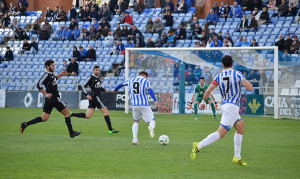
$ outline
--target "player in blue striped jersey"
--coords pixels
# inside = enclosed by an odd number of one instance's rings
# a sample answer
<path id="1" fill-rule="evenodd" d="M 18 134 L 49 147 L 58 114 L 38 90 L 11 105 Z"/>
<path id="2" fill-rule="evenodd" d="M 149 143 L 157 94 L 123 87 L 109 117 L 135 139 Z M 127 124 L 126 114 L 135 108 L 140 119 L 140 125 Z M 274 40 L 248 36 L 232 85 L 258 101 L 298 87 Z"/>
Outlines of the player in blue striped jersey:
<path id="1" fill-rule="evenodd" d="M 209 135 L 199 143 L 195 142 L 193 144 L 193 148 L 191 157 L 193 161 L 200 149 L 209 145 L 221 138 L 225 137 L 226 133 L 233 127 L 237 130 L 234 137 L 234 142 L 235 154 L 233 158 L 233 162 L 239 165 L 243 166 L 247 165 L 241 158 L 241 145 L 245 126 L 239 114 L 239 108 L 241 97 L 241 84 L 249 91 L 253 90 L 252 84 L 246 80 L 242 73 L 233 69 L 233 61 L 231 56 L 224 56 L 222 60 L 223 67 L 223 71 L 217 75 L 212 83 L 206 91 L 204 95 L 202 103 L 200 107 L 203 109 L 206 107 L 203 101 L 207 100 L 211 92 L 218 86 L 220 90 L 222 98 L 222 116 L 220 124 L 218 131 L 214 132 Z"/>
<path id="2" fill-rule="evenodd" d="M 148 91 L 149 95 L 152 97 L 155 102 L 155 106 L 159 106 L 154 93 L 152 89 L 151 90 L 150 82 L 147 80 L 148 74 L 146 71 L 140 71 L 138 77 L 134 77 L 127 80 L 118 85 L 112 92 L 114 93 L 119 89 L 124 86 L 128 86 L 129 88 L 130 97 L 134 122 L 132 127 L 133 137 L 133 144 L 135 145 L 139 145 L 138 138 L 137 139 L 139 121 L 142 117 L 143 118 L 145 122 L 149 123 L 148 129 L 149 129 L 151 138 L 154 138 L 155 118 L 152 111 L 148 101 L 146 91 Z"/>

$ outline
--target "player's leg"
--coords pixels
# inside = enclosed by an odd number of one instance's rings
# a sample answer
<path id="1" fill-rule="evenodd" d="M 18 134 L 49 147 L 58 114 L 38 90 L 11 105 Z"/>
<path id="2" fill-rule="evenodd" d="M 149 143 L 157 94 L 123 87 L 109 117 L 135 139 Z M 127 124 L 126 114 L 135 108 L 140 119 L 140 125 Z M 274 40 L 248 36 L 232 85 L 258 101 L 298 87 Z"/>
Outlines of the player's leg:
<path id="1" fill-rule="evenodd" d="M 95 108 L 88 108 L 86 113 L 83 113 L 84 114 L 86 119 L 90 119 L 92 117 L 95 110 Z M 80 115 L 84 116 L 82 114 Z"/>
<path id="2" fill-rule="evenodd" d="M 81 131 L 77 131 L 79 132 L 73 130 L 72 124 L 70 116 L 70 112 L 67 106 L 65 106 L 65 108 L 61 110 L 58 108 L 57 108 L 65 117 L 65 122 L 68 128 L 69 132 L 71 138 L 73 138 L 77 136 L 81 133 Z"/>
<path id="3" fill-rule="evenodd" d="M 88 108 L 86 113 L 71 113 L 71 117 L 75 116 L 73 117 L 85 118 L 90 119 L 92 116 L 95 110 L 96 105 L 95 107 L 93 100 L 89 100 L 89 103 Z"/>
<path id="4" fill-rule="evenodd" d="M 116 133 L 120 132 L 118 131 L 113 129 L 111 123 L 110 117 L 109 116 L 109 112 L 108 110 L 105 106 L 101 108 L 100 111 L 104 114 L 104 118 L 108 127 L 109 131 L 109 134 Z"/>
<path id="5" fill-rule="evenodd" d="M 211 99 L 210 99 L 206 101 L 208 102 L 207 103 L 211 105 L 211 110 L 212 108 L 214 118 L 217 120 L 219 120 L 219 119 L 216 114 L 216 112 L 215 105 Z M 210 98 L 210 97 L 209 96 L 209 98 Z"/>
<path id="6" fill-rule="evenodd" d="M 133 121 L 134 121 L 132 127 L 133 141 L 133 145 L 137 145 L 139 144 L 137 134 L 138 136 L 138 133 L 139 121 L 142 115 L 140 111 L 140 107 L 138 106 L 134 106 L 132 107 Z"/>
<path id="7" fill-rule="evenodd" d="M 245 127 L 245 125 L 243 121 L 242 120 L 238 120 L 235 124 L 234 126 L 236 130 L 236 132 L 234 138 L 234 144 L 235 154 L 233 160 L 233 162 L 242 166 L 248 165 L 241 159 L 241 146 L 242 142 L 243 134 Z"/>
<path id="8" fill-rule="evenodd" d="M 148 129 L 149 129 L 151 139 L 152 138 L 154 138 L 155 132 L 154 134 L 154 129 L 156 124 L 155 122 L 155 118 L 152 111 L 150 106 L 141 106 L 142 110 L 141 111 L 143 118 L 145 122 L 149 123 Z"/>
<path id="9" fill-rule="evenodd" d="M 196 97 L 196 99 L 194 103 L 194 107 L 195 117 L 196 115 L 195 120 L 198 120 L 198 106 L 199 104 L 202 100 L 202 98 L 198 97 Z"/>

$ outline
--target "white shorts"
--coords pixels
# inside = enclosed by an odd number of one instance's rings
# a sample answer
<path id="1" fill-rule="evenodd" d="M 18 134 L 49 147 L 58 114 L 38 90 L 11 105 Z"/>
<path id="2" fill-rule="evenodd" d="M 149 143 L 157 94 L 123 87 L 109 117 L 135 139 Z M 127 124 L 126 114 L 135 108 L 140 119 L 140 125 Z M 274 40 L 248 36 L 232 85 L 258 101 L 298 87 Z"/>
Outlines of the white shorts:
<path id="1" fill-rule="evenodd" d="M 148 123 L 153 120 L 155 119 L 155 118 L 152 111 L 150 106 L 132 106 L 133 120 L 135 121 L 139 121 L 142 117 L 144 121 Z"/>
<path id="2" fill-rule="evenodd" d="M 230 103 L 224 103 L 226 104 L 222 105 L 222 116 L 220 124 L 222 126 L 228 131 L 234 126 L 237 121 L 242 120 L 240 116 L 239 111 L 240 107 Z"/>

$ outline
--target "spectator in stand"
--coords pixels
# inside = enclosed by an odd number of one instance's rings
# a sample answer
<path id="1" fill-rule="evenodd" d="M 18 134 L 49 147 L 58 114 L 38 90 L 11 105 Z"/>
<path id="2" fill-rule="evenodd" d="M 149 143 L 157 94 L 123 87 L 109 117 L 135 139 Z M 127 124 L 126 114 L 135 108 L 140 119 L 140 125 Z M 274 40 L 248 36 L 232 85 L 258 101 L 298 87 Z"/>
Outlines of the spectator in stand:
<path id="1" fill-rule="evenodd" d="M 58 40 L 62 40 L 63 36 L 64 30 L 63 26 L 61 25 L 59 30 L 56 32 L 56 36 Z"/>
<path id="2" fill-rule="evenodd" d="M 212 28 L 210 34 L 209 35 L 210 37 L 217 36 L 216 32 L 215 34 L 215 30 L 216 29 Z"/>
<path id="3" fill-rule="evenodd" d="M 122 45 L 122 40 L 118 40 L 118 44 L 116 48 L 116 52 L 119 54 L 123 54 L 122 53 L 125 47 L 123 43 Z"/>
<path id="4" fill-rule="evenodd" d="M 196 81 L 194 74 L 191 74 L 193 73 L 189 71 L 187 76 L 185 80 L 185 84 L 187 85 L 191 85 L 197 82 Z"/>
<path id="5" fill-rule="evenodd" d="M 20 6 L 17 8 L 16 16 L 25 16 L 26 14 L 26 9 L 22 4 L 22 3 L 17 4 Z"/>
<path id="6" fill-rule="evenodd" d="M 76 19 L 77 17 L 77 12 L 74 5 L 72 5 L 72 7 L 69 12 L 70 14 L 70 19 Z"/>
<path id="7" fill-rule="evenodd" d="M 61 7 L 60 6 L 59 12 L 58 12 L 56 17 L 56 21 L 60 22 L 61 21 L 67 21 L 68 20 L 67 15 L 63 8 Z"/>
<path id="8" fill-rule="evenodd" d="M 14 5 L 11 1 L 10 6 L 8 11 L 8 15 L 11 16 L 15 16 L 17 12 L 17 7 L 15 6 Z"/>
<path id="9" fill-rule="evenodd" d="M 241 42 L 241 47 L 249 47 L 251 45 L 250 42 L 247 41 L 247 37 L 244 37 L 242 44 Z"/>
<path id="10" fill-rule="evenodd" d="M 154 8 L 155 0 L 145 0 L 146 5 L 148 9 L 153 8 Z"/>
<path id="11" fill-rule="evenodd" d="M 107 8 L 109 7 L 105 7 L 104 6 L 103 11 L 102 17 L 104 17 L 106 21 L 111 21 L 111 11 Z"/>
<path id="12" fill-rule="evenodd" d="M 129 24 L 132 25 L 133 23 L 133 19 L 129 14 L 129 12 L 126 12 L 125 15 L 124 22 L 125 24 Z"/>
<path id="13" fill-rule="evenodd" d="M 226 35 L 226 37 L 231 43 L 233 47 L 234 45 L 232 38 L 230 37 L 230 33 L 227 32 Z"/>
<path id="14" fill-rule="evenodd" d="M 228 17 L 231 18 L 231 17 L 234 18 L 241 18 L 243 13 L 242 10 L 242 8 L 236 3 L 238 2 L 234 2 L 233 8 L 232 6 L 230 13 L 229 11 Z"/>
<path id="15" fill-rule="evenodd" d="M 223 36 L 221 30 L 218 34 L 217 39 L 218 37 L 218 41 L 219 39 L 222 43 L 223 41 Z"/>
<path id="16" fill-rule="evenodd" d="M 288 14 L 289 7 L 288 4 L 286 4 L 285 0 L 282 0 L 280 6 L 279 4 L 278 13 L 279 14 L 273 14 L 273 16 L 276 16 L 277 15 L 278 17 L 285 16 Z"/>
<path id="17" fill-rule="evenodd" d="M 156 19 L 154 23 L 153 24 L 152 33 L 158 33 L 159 35 L 160 37 L 162 32 L 162 31 L 164 27 L 163 24 L 159 18 L 160 17 L 156 17 Z"/>
<path id="18" fill-rule="evenodd" d="M 300 41 L 298 40 L 298 36 L 296 35 L 293 36 L 294 40 L 291 45 L 290 48 L 290 53 L 293 54 L 298 54 L 300 45 Z"/>
<path id="19" fill-rule="evenodd" d="M 166 15 L 164 15 L 163 19 L 165 19 L 166 20 L 165 25 L 165 27 L 171 27 L 172 29 L 173 23 L 173 15 L 172 17 L 170 9 L 167 13 L 166 11 Z"/>
<path id="20" fill-rule="evenodd" d="M 126 8 L 126 2 L 125 4 L 124 0 L 119 0 L 117 5 L 115 6 L 115 10 L 114 10 L 116 14 L 116 15 L 120 15 L 122 12 L 123 14 Z"/>
<path id="21" fill-rule="evenodd" d="M 145 42 L 143 37 L 138 33 L 136 33 L 136 37 L 134 38 L 134 42 L 132 42 L 136 45 L 134 46 L 138 48 L 139 47 L 145 47 Z"/>
<path id="22" fill-rule="evenodd" d="M 129 5 L 128 3 L 129 8 L 134 8 L 135 4 L 136 4 L 136 0 L 129 0 Z"/>
<path id="23" fill-rule="evenodd" d="M 239 39 L 236 44 L 235 47 L 241 47 L 242 45 L 243 40 L 243 36 L 240 36 Z"/>
<path id="24" fill-rule="evenodd" d="M 213 9 L 211 9 L 210 12 L 205 19 L 209 26 L 210 25 L 216 25 L 218 21 L 218 17 L 217 14 L 215 14 Z"/>
<path id="25" fill-rule="evenodd" d="M 99 25 L 100 27 L 101 25 L 103 29 L 106 25 L 107 26 L 110 28 L 111 26 L 107 20 L 103 17 L 100 22 Z"/>
<path id="26" fill-rule="evenodd" d="M 261 13 L 260 14 L 258 8 L 254 8 L 254 11 L 252 12 L 254 17 L 256 21 L 259 21 Z"/>
<path id="27" fill-rule="evenodd" d="M 275 46 L 278 46 L 278 50 L 283 52 L 284 50 L 285 40 L 283 36 L 283 35 L 280 34 L 279 37 L 279 42 L 278 40 L 275 44 Z"/>
<path id="28" fill-rule="evenodd" d="M 195 80 L 198 81 L 199 81 L 201 76 L 202 76 L 202 70 L 201 70 L 199 65 L 197 65 L 194 70 Z"/>
<path id="29" fill-rule="evenodd" d="M 288 34 L 287 33 L 286 38 L 284 45 L 284 50 L 287 50 L 290 54 L 290 47 L 293 42 L 293 40 L 291 38 L 290 34 Z"/>
<path id="30" fill-rule="evenodd" d="M 48 6 L 46 11 L 45 14 L 45 20 L 52 21 L 54 20 L 54 11 Z"/>
<path id="31" fill-rule="evenodd" d="M 87 36 L 87 39 L 90 40 L 96 40 L 96 36 L 97 32 L 94 26 L 92 24 L 90 27 L 90 30 Z"/>
<path id="32" fill-rule="evenodd" d="M 94 19 L 93 22 L 93 24 L 92 25 L 96 28 L 94 29 L 98 29 L 99 25 L 100 25 L 97 20 L 98 19 Z M 69 28 L 70 28 L 70 27 L 69 26 Z"/>
<path id="33" fill-rule="evenodd" d="M 117 44 L 117 42 L 115 40 L 111 53 L 110 51 L 110 55 L 117 55 L 118 54 L 116 50 Z"/>
<path id="34" fill-rule="evenodd" d="M 41 27 L 39 21 L 37 20 L 35 20 L 31 31 L 31 34 L 39 34 L 40 30 L 41 32 Z"/>
<path id="35" fill-rule="evenodd" d="M 163 32 L 160 38 L 157 42 L 157 45 L 155 46 L 159 47 L 163 47 L 163 45 L 167 43 L 167 37 L 168 37 L 166 33 L 167 32 Z"/>
<path id="36" fill-rule="evenodd" d="M 24 34 L 22 28 L 20 27 L 18 27 L 15 31 L 13 35 L 14 39 L 17 40 L 23 40 L 26 38 L 22 35 Z"/>
<path id="37" fill-rule="evenodd" d="M 149 18 L 147 24 L 146 23 L 146 28 L 145 29 L 146 33 L 151 33 L 153 26 L 153 22 L 151 18 Z"/>
<path id="38" fill-rule="evenodd" d="M 111 34 L 111 32 L 108 32 L 108 36 L 106 37 L 105 38 L 104 43 L 103 41 L 103 46 L 106 47 L 112 47 L 114 42 L 114 38 Z"/>
<path id="39" fill-rule="evenodd" d="M 220 16 L 227 19 L 229 14 L 231 11 L 231 6 L 230 8 L 229 3 L 226 3 L 225 6 L 223 14 L 224 15 Z"/>
<path id="40" fill-rule="evenodd" d="M 78 74 L 79 66 L 77 62 L 76 62 L 74 57 L 71 58 L 71 63 L 69 63 L 66 70 L 67 72 L 66 76 L 77 76 Z"/>
<path id="41" fill-rule="evenodd" d="M 165 47 L 175 47 L 176 46 L 176 42 L 177 38 L 175 34 L 170 30 L 167 37 L 167 43 L 162 46 Z"/>
<path id="42" fill-rule="evenodd" d="M 131 38 L 129 38 L 125 47 L 123 48 L 135 48 L 135 44 L 133 42 Z"/>
<path id="43" fill-rule="evenodd" d="M 251 32 L 253 32 L 257 31 L 258 25 L 258 24 L 255 18 L 254 18 L 252 13 L 249 14 L 248 24 Z"/>
<path id="44" fill-rule="evenodd" d="M 255 7 L 259 9 L 261 9 L 262 5 L 262 0 L 251 0 L 252 7 L 252 11 L 254 7 L 255 9 Z"/>
<path id="45" fill-rule="evenodd" d="M 71 21 L 70 26 L 69 24 L 69 29 L 72 30 L 73 30 L 76 25 L 78 28 L 78 24 L 75 19 L 76 18 L 72 18 Z"/>
<path id="46" fill-rule="evenodd" d="M 227 46 L 225 47 L 232 47 L 233 46 L 231 42 L 229 41 L 227 37 L 224 38 L 223 47 Z"/>
<path id="47" fill-rule="evenodd" d="M 8 13 L 9 8 L 8 10 L 7 6 L 4 5 L 6 4 L 2 4 L 1 6 L 0 15 L 2 16 L 7 13 Z"/>
<path id="48" fill-rule="evenodd" d="M 50 38 L 50 34 L 49 33 L 45 27 L 46 26 L 43 26 L 41 31 L 39 35 L 39 40 L 48 40 Z"/>
<path id="49" fill-rule="evenodd" d="M 95 11 L 99 11 L 99 7 L 96 2 L 96 0 L 93 0 L 92 3 L 91 7 L 95 8 Z M 116 4 L 112 5 L 115 6 L 115 5 Z M 113 4 L 113 3 L 112 2 L 112 4 Z"/>
<path id="50" fill-rule="evenodd" d="M 26 54 L 31 53 L 29 54 L 34 54 L 34 55 L 38 53 L 38 44 L 36 43 L 34 38 L 31 38 L 30 49 L 29 51 L 25 51 L 24 53 Z"/>
<path id="51" fill-rule="evenodd" d="M 298 10 L 297 6 L 294 6 L 293 3 L 290 3 L 290 6 L 288 10 L 287 16 L 296 16 L 297 14 Z"/>
<path id="52" fill-rule="evenodd" d="M 258 47 L 259 46 L 257 42 L 256 43 L 256 39 L 253 39 L 251 45 L 249 46 L 254 47 Z"/>
<path id="53" fill-rule="evenodd" d="M 202 36 L 198 39 L 203 43 L 205 40 L 207 42 L 209 38 L 209 37 L 204 30 L 203 32 L 202 30 Z"/>
<path id="54" fill-rule="evenodd" d="M 213 37 L 211 35 L 208 39 L 208 41 L 206 43 L 206 48 L 212 47 L 211 46 L 211 45 L 213 41 Z"/>
<path id="55" fill-rule="evenodd" d="M 56 6 L 55 9 L 54 14 L 54 18 L 53 19 L 55 20 L 60 8 L 58 7 L 60 6 Z"/>
<path id="56" fill-rule="evenodd" d="M 89 6 L 86 6 L 83 14 L 82 13 L 83 17 L 83 21 L 88 21 L 92 19 L 89 19 L 90 13 L 91 12 Z"/>
<path id="57" fill-rule="evenodd" d="M 63 60 L 63 65 L 61 71 L 67 70 L 68 64 L 67 65 L 67 60 Z"/>
<path id="58" fill-rule="evenodd" d="M 155 47 L 155 43 L 153 41 L 152 42 L 150 37 L 149 36 L 147 39 L 146 47 L 151 48 Z"/>
<path id="59" fill-rule="evenodd" d="M 80 50 L 79 52 L 76 46 L 74 46 L 73 49 L 73 56 L 72 57 L 74 58 L 78 61 L 80 61 L 80 58 L 79 60 L 80 56 Z"/>
<path id="60" fill-rule="evenodd" d="M 220 7 L 219 8 L 218 17 L 223 18 L 224 14 L 225 8 L 226 7 L 224 2 L 222 0 Z"/>
<path id="61" fill-rule="evenodd" d="M 9 28 L 9 23 L 10 25 L 11 21 L 8 15 L 8 13 L 5 13 L 4 15 L 4 19 L 3 17 L 1 21 L 2 25 L 2 28 Z"/>
<path id="62" fill-rule="evenodd" d="M 209 24 L 205 23 L 203 25 L 203 30 L 208 36 L 210 34 L 210 30 L 208 25 Z"/>
<path id="63" fill-rule="evenodd" d="M 139 0 L 137 0 L 137 3 L 135 4 L 134 11 L 138 12 L 140 15 L 142 12 L 145 8 L 145 7 L 144 3 Z"/>
<path id="64" fill-rule="evenodd" d="M 219 40 L 215 40 L 215 38 L 214 36 L 212 43 L 211 41 L 210 47 L 222 47 L 223 45 L 223 43 Z"/>
<path id="65" fill-rule="evenodd" d="M 261 25 L 269 22 L 269 14 L 267 8 L 268 7 L 263 7 L 263 11 L 260 15 L 260 17 L 257 23 L 259 24 L 257 25 Z"/>
<path id="66" fill-rule="evenodd" d="M 24 54 L 25 51 L 29 51 L 30 49 L 30 45 L 27 40 L 28 39 L 24 39 L 23 45 L 22 48 L 22 50 L 18 53 L 23 54 Z"/>
<path id="67" fill-rule="evenodd" d="M 115 40 L 116 40 L 122 37 L 122 31 L 120 27 L 120 24 L 117 24 L 117 28 L 116 29 L 113 33 L 113 36 Z"/>
<path id="68" fill-rule="evenodd" d="M 53 29 L 51 25 L 48 21 L 49 20 L 45 20 L 45 24 L 42 26 L 45 27 L 45 28 L 49 34 L 50 36 L 53 32 Z"/>
<path id="69" fill-rule="evenodd" d="M 27 1 L 28 0 L 19 0 L 18 4 L 20 8 L 20 3 L 26 8 L 28 8 L 28 4 L 29 5 Z"/>
<path id="70" fill-rule="evenodd" d="M 256 73 L 254 69 L 252 69 L 250 73 L 248 75 L 246 79 L 250 81 L 253 85 L 253 87 L 258 87 L 259 85 L 260 75 Z M 258 94 L 258 89 L 255 89 L 255 94 Z"/>
<path id="71" fill-rule="evenodd" d="M 12 61 L 14 58 L 13 53 L 9 46 L 8 47 L 7 45 L 6 50 L 3 61 Z"/>
<path id="72" fill-rule="evenodd" d="M 299 0 L 289 0 L 289 5 L 293 4 L 296 8 L 297 7 L 299 6 Z"/>
<path id="73" fill-rule="evenodd" d="M 276 10 L 277 6 L 276 8 L 276 0 L 270 0 L 267 6 L 268 9 L 271 10 Z"/>
<path id="74" fill-rule="evenodd" d="M 192 40 L 199 39 L 201 38 L 202 30 L 202 29 L 199 25 L 199 23 L 196 23 L 194 29 L 192 31 L 191 36 L 187 37 L 190 39 L 194 39 Z"/>
<path id="75" fill-rule="evenodd" d="M 214 5 L 215 6 L 211 9 L 215 12 L 213 13 L 216 14 L 219 18 L 219 11 L 220 9 L 217 2 L 215 2 Z"/>
<path id="76" fill-rule="evenodd" d="M 165 0 L 165 1 L 166 6 L 161 8 L 166 8 L 165 7 L 169 6 L 169 7 L 173 13 L 174 11 L 174 3 L 173 2 L 169 0 Z M 162 9 L 162 10 L 163 10 L 164 9 Z M 166 12 L 166 11 L 165 10 L 165 12 Z"/>
<path id="77" fill-rule="evenodd" d="M 186 39 L 186 29 L 181 26 L 183 25 L 179 24 L 177 30 L 176 35 L 177 39 Z"/>
<path id="78" fill-rule="evenodd" d="M 171 14 L 173 12 L 170 7 L 169 5 L 168 5 L 164 8 L 163 9 L 161 12 L 163 16 L 169 11 L 171 11 Z"/>
<path id="79" fill-rule="evenodd" d="M 197 17 L 195 17 L 197 16 L 193 17 L 192 22 L 190 24 L 190 28 L 192 31 L 195 27 L 195 25 L 197 22 L 199 26 L 199 23 Z"/>
<path id="80" fill-rule="evenodd" d="M 203 75 L 202 75 L 204 78 L 207 84 L 210 84 L 212 81 L 212 74 L 210 72 L 208 67 L 206 66 L 205 65 L 204 70 Z"/>
<path id="81" fill-rule="evenodd" d="M 80 54 L 79 61 L 84 61 L 86 59 L 87 53 L 88 51 L 81 46 L 80 47 Z"/>
<path id="82" fill-rule="evenodd" d="M 178 4 L 177 3 L 177 7 L 174 13 L 187 13 L 188 11 L 188 7 L 185 1 L 186 0 L 180 0 Z"/>
<path id="83" fill-rule="evenodd" d="M 72 33 L 71 29 L 70 31 L 69 29 L 67 25 L 66 25 L 62 35 L 62 39 L 63 41 L 66 40 L 70 40 Z"/>
<path id="84" fill-rule="evenodd" d="M 245 15 L 244 13 L 243 18 L 239 26 L 239 31 L 242 32 L 249 32 L 250 30 L 248 25 L 248 21 L 246 13 Z"/>
<path id="85" fill-rule="evenodd" d="M 249 11 L 253 10 L 252 7 L 252 1 L 250 0 L 243 0 L 241 6 L 243 11 Z"/>
<path id="86" fill-rule="evenodd" d="M 129 31 L 126 25 L 123 26 L 122 35 L 122 39 L 126 40 L 129 34 Z"/>

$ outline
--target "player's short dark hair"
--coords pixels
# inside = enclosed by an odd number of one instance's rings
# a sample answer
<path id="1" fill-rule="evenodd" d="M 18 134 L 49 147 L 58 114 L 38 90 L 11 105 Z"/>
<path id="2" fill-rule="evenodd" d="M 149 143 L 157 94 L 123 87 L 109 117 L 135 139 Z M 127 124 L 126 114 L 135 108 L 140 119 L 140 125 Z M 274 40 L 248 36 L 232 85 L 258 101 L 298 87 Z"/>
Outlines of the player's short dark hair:
<path id="1" fill-rule="evenodd" d="M 100 68 L 99 65 L 95 65 L 93 68 L 94 71 L 96 68 Z"/>
<path id="2" fill-rule="evenodd" d="M 226 55 L 227 56 L 225 56 L 222 58 L 222 62 L 225 68 L 228 67 L 232 67 L 233 60 L 231 56 Z"/>
<path id="3" fill-rule="evenodd" d="M 49 61 L 48 59 L 45 63 L 45 67 L 49 66 L 53 63 L 55 62 L 51 59 Z"/>
<path id="4" fill-rule="evenodd" d="M 202 78 L 205 82 L 205 78 L 204 77 L 200 77 L 199 80 L 199 82 Z"/>
<path id="5" fill-rule="evenodd" d="M 141 71 L 140 70 L 139 75 L 146 75 L 144 76 L 148 77 L 148 73 L 145 71 Z"/>

